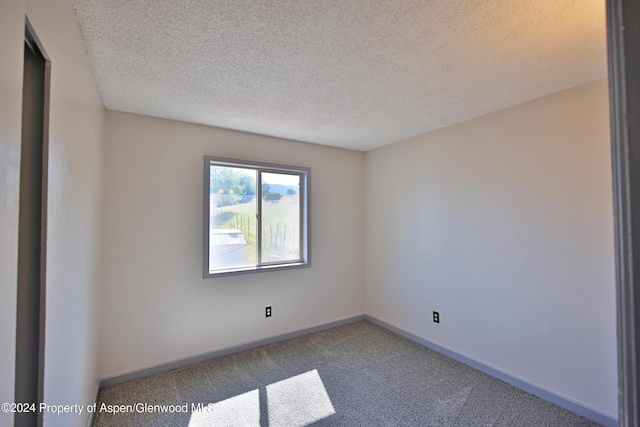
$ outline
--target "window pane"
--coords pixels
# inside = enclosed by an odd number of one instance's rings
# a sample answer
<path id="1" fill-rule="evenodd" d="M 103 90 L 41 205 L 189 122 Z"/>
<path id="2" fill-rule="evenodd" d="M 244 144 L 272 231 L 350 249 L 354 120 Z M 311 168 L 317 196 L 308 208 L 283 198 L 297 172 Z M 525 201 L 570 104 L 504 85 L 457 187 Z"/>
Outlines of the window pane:
<path id="1" fill-rule="evenodd" d="M 257 206 L 256 201 L 256 170 L 212 165 L 210 169 L 209 262 L 209 270 L 214 271 L 252 266 L 257 266 L 256 223 Z"/>
<path id="2" fill-rule="evenodd" d="M 309 168 L 205 156 L 205 201 L 204 214 L 205 218 L 203 278 L 252 273 L 263 271 L 261 267 L 290 269 L 309 266 L 308 232 L 309 222 L 305 216 L 308 211 L 307 202 L 310 170 Z"/>
<path id="3" fill-rule="evenodd" d="M 289 261 L 297 261 L 301 259 L 300 248 L 300 215 L 301 211 L 300 200 L 300 174 L 270 173 L 265 172 L 261 174 L 262 196 L 261 205 L 262 225 L 261 262 L 266 263 Z"/>

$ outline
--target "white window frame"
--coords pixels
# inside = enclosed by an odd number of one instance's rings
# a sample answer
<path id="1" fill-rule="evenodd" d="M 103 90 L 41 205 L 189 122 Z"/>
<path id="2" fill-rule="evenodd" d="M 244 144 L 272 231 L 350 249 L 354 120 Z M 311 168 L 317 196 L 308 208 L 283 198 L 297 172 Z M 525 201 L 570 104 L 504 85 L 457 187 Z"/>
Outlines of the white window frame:
<path id="1" fill-rule="evenodd" d="M 256 273 L 264 271 L 281 271 L 286 269 L 307 268 L 311 266 L 310 257 L 310 168 L 306 167 L 277 164 L 247 160 L 235 159 L 206 155 L 204 159 L 204 195 L 203 210 L 204 214 L 203 229 L 203 277 L 207 278 Z M 210 168 L 212 166 L 234 167 L 254 169 L 258 171 L 256 184 L 257 212 L 256 234 L 257 256 L 257 265 L 224 270 L 213 271 L 209 269 L 210 234 Z M 261 173 L 280 173 L 295 174 L 300 176 L 300 189 L 299 194 L 300 208 L 300 259 L 292 261 L 270 262 L 261 260 L 262 231 L 261 214 L 261 200 L 262 196 Z"/>

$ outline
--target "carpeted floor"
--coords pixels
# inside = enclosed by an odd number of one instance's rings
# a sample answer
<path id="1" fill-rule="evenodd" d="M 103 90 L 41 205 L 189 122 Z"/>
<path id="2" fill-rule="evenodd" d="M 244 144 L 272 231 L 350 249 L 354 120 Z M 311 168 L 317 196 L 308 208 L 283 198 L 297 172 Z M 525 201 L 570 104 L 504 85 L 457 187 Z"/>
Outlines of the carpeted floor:
<path id="1" fill-rule="evenodd" d="M 112 426 L 160 426 L 183 427 L 210 426 L 367 426 L 598 426 L 592 422 L 397 335 L 368 321 L 361 321 L 302 337 L 216 359 L 122 384 L 103 388 L 100 392 L 93 427 Z"/>

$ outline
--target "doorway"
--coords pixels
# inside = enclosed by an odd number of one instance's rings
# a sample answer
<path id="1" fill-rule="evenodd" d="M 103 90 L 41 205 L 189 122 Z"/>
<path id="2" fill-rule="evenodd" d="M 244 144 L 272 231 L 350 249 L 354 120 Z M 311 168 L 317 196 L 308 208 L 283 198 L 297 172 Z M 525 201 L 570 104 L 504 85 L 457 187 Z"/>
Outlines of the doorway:
<path id="1" fill-rule="evenodd" d="M 640 252 L 640 3 L 636 0 L 607 0 L 607 23 L 609 58 L 609 73 L 611 120 L 613 188 L 616 247 L 616 264 L 618 339 L 619 420 L 619 426 L 640 426 L 640 256 L 635 255 Z"/>
<path id="2" fill-rule="evenodd" d="M 44 351 L 46 252 L 47 196 L 48 111 L 49 63 L 31 26 L 27 19 L 25 31 L 23 85 L 22 133 L 21 150 L 18 242 L 18 268 L 16 338 L 15 402 L 26 402 L 36 405 L 43 400 L 44 372 Z M 42 425 L 42 418 L 37 409 L 14 414 L 14 426 Z"/>

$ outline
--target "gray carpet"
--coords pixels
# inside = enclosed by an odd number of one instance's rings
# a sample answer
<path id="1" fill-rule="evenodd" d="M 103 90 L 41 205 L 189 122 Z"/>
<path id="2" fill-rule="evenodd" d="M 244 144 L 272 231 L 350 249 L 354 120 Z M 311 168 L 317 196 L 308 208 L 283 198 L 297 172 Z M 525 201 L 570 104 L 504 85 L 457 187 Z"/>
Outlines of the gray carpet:
<path id="1" fill-rule="evenodd" d="M 230 426 L 463 426 L 598 426 L 592 422 L 428 349 L 367 321 L 361 321 L 314 334 L 212 360 L 156 375 L 101 389 L 97 406 L 106 410 L 95 414 L 93 426 L 169 426 L 173 427 Z M 114 409 L 104 405 L 133 405 L 119 408 L 123 413 L 110 413 Z M 162 412 L 172 408 L 152 405 L 173 405 L 173 412 Z"/>

